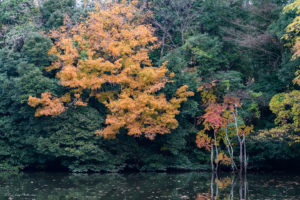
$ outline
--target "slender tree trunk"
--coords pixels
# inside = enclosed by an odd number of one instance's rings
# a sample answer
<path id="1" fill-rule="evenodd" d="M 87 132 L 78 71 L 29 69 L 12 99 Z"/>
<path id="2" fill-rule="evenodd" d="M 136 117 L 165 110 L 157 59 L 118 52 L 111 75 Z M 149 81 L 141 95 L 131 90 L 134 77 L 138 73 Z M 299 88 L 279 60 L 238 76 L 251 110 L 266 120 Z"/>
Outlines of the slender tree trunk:
<path id="1" fill-rule="evenodd" d="M 236 163 L 235 165 L 233 154 L 234 156 L 233 151 L 233 149 L 230 141 L 228 137 L 228 135 L 227 126 L 225 129 L 225 134 L 226 132 L 225 136 L 226 142 L 226 146 L 231 159 L 231 166 L 233 171 L 236 171 Z"/>
<path id="2" fill-rule="evenodd" d="M 217 200 L 219 192 L 218 183 L 219 181 L 217 173 L 216 175 L 216 180 L 215 178 L 216 182 L 215 180 L 216 184 L 216 192 L 215 197 Z"/>
<path id="3" fill-rule="evenodd" d="M 231 159 L 231 166 L 233 171 L 234 171 L 234 167 L 231 153 L 229 146 L 230 145 L 226 145 L 228 153 Z"/>
<path id="4" fill-rule="evenodd" d="M 214 184 L 214 173 L 212 173 L 211 178 L 211 200 L 215 199 L 214 198 L 214 186 L 213 188 Z"/>
<path id="5" fill-rule="evenodd" d="M 217 144 L 216 132 L 214 130 L 214 142 L 216 154 L 216 160 L 217 158 L 216 167 L 216 172 L 218 172 L 219 161 L 218 160 L 219 154 Z"/>
<path id="6" fill-rule="evenodd" d="M 233 200 L 234 198 L 234 194 L 235 180 L 235 176 L 233 176 L 231 184 L 231 188 L 229 200 Z"/>
<path id="7" fill-rule="evenodd" d="M 239 187 L 239 194 L 240 200 L 243 200 L 243 180 L 241 172 L 239 175 L 240 182 Z"/>
<path id="8" fill-rule="evenodd" d="M 240 164 L 240 173 L 242 173 L 243 165 L 243 143 L 240 143 L 240 154 L 239 158 Z"/>
<path id="9" fill-rule="evenodd" d="M 247 199 L 248 185 L 247 179 L 247 175 L 245 172 L 244 177 L 244 199 L 246 200 Z"/>
<path id="10" fill-rule="evenodd" d="M 215 145 L 211 144 L 211 163 L 212 173 L 214 173 L 214 146 Z"/>
<path id="11" fill-rule="evenodd" d="M 245 174 L 247 171 L 248 161 L 246 149 L 246 144 L 245 135 L 243 135 L 243 143 L 244 157 L 244 170 Z"/>
<path id="12" fill-rule="evenodd" d="M 239 134 L 238 123 L 237 118 L 237 109 L 235 109 L 236 111 L 234 112 L 233 113 L 234 118 L 235 122 L 236 133 L 240 146 L 240 153 L 239 157 L 240 165 L 240 173 L 242 173 L 243 165 L 243 142 Z"/>

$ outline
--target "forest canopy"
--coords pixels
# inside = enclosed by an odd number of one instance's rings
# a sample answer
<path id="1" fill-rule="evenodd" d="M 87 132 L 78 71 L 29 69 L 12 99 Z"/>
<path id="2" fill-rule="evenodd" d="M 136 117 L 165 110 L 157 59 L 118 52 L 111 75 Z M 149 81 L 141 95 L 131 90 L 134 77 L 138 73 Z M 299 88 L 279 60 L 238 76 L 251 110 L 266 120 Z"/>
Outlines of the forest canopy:
<path id="1" fill-rule="evenodd" d="M 253 169 L 269 168 L 275 164 L 280 168 L 296 167 L 300 160 L 300 136 L 299 31 L 300 1 L 280 1 L 276 0 L 256 1 L 237 0 L 233 1 L 213 0 L 138 0 L 134 1 L 62 0 L 1 0 L 0 6 L 0 170 L 47 169 L 54 167 L 76 172 L 120 171 L 130 169 L 146 171 L 178 169 L 191 170 L 209 170 L 246 168 Z"/>

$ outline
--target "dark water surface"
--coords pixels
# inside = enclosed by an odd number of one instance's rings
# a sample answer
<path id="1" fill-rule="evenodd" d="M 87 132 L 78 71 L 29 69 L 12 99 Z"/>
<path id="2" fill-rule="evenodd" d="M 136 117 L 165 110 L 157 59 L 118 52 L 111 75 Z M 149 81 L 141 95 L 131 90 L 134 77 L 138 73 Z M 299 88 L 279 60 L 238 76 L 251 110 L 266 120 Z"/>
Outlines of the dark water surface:
<path id="1" fill-rule="evenodd" d="M 242 180 L 239 176 L 230 174 L 223 174 L 218 178 L 212 177 L 210 173 L 205 173 L 201 172 L 197 173 L 192 173 L 169 174 L 167 173 L 146 173 L 124 174 L 79 174 L 57 173 L 32 173 L 10 174 L 4 173 L 0 174 L 0 199 L 21 200 L 33 199 L 40 200 L 80 199 L 89 200 L 101 199 L 108 200 L 127 200 L 131 199 L 136 200 L 157 199 L 161 200 L 170 199 L 191 199 L 195 200 L 216 199 L 264 199 L 262 200 L 275 199 L 281 200 L 288 199 L 300 200 L 300 175 L 283 173 L 265 174 L 248 174 L 247 178 L 243 177 Z"/>

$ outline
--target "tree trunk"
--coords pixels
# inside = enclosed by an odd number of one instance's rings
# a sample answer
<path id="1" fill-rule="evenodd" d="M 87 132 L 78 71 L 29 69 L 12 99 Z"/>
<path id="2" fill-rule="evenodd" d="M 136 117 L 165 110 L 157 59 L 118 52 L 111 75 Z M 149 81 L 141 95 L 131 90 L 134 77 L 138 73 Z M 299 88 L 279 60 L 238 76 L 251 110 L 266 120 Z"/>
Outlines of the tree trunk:
<path id="1" fill-rule="evenodd" d="M 214 172 L 214 148 L 212 143 L 211 145 L 211 164 L 212 172 Z"/>
<path id="2" fill-rule="evenodd" d="M 240 153 L 239 157 L 240 165 L 240 173 L 242 173 L 243 165 L 243 143 L 240 143 Z"/>
<path id="3" fill-rule="evenodd" d="M 213 188 L 214 184 L 214 173 L 212 173 L 211 180 L 211 200 L 214 199 L 214 186 Z"/>
<path id="4" fill-rule="evenodd" d="M 228 137 L 227 127 L 226 126 L 225 133 L 226 133 L 225 136 L 226 141 L 226 145 L 231 161 L 231 166 L 233 171 L 236 171 L 237 168 L 235 163 L 234 160 L 233 153 L 233 149 L 230 141 Z"/>
<path id="5" fill-rule="evenodd" d="M 219 187 L 218 183 L 219 183 L 218 175 L 216 173 L 216 182 L 215 180 L 216 184 L 216 189 L 215 198 L 218 198 L 219 192 L 219 188 L 217 187 Z"/>
<path id="6" fill-rule="evenodd" d="M 235 176 L 233 176 L 231 184 L 231 188 L 229 200 L 233 200 L 234 198 L 234 194 L 235 180 Z"/>
<path id="7" fill-rule="evenodd" d="M 239 175 L 240 182 L 239 180 L 239 194 L 240 200 L 243 200 L 243 180 L 241 172 Z"/>
<path id="8" fill-rule="evenodd" d="M 244 146 L 243 144 L 244 148 L 243 146 L 244 154 L 244 170 L 246 174 L 248 163 L 248 161 L 246 149 L 246 144 L 245 135 L 243 135 L 244 139 L 243 137 L 243 142 Z"/>
<path id="9" fill-rule="evenodd" d="M 242 173 L 243 165 L 243 141 L 242 141 L 240 136 L 239 133 L 237 118 L 237 113 L 237 109 L 235 109 L 236 111 L 234 112 L 233 113 L 234 118 L 235 122 L 236 133 L 240 146 L 240 153 L 239 157 L 240 165 L 240 173 Z"/>
<path id="10" fill-rule="evenodd" d="M 248 185 L 247 179 L 247 175 L 245 172 L 244 177 L 244 199 L 246 200 L 247 199 Z"/>
<path id="11" fill-rule="evenodd" d="M 216 167 L 216 172 L 218 172 L 219 161 L 218 158 L 219 154 L 217 144 L 216 132 L 214 130 L 214 142 L 216 154 L 216 160 L 217 158 Z"/>

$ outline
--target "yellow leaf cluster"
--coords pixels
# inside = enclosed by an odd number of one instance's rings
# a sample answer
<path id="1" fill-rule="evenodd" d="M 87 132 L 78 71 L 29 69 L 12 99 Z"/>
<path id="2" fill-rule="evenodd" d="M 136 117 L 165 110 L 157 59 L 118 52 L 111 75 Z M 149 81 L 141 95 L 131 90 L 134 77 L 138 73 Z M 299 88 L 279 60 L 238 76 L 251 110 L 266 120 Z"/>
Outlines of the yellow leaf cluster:
<path id="1" fill-rule="evenodd" d="M 222 153 L 219 153 L 218 157 L 215 159 L 215 163 L 218 163 L 219 162 L 224 165 L 230 165 L 231 164 L 231 160 L 224 152 L 220 152 Z"/>
<path id="2" fill-rule="evenodd" d="M 214 93 L 214 90 L 216 86 L 216 84 L 214 81 L 210 83 L 205 83 L 201 85 L 198 89 L 199 92 L 201 92 L 201 97 L 203 104 L 208 105 L 214 103 L 216 103 L 217 97 Z"/>
<path id="3" fill-rule="evenodd" d="M 212 145 L 214 140 L 206 134 L 205 135 L 205 131 L 203 130 L 199 132 L 196 137 L 196 143 L 198 148 L 204 148 L 208 151 L 212 150 L 211 149 L 211 145 Z"/>
<path id="4" fill-rule="evenodd" d="M 58 115 L 65 111 L 65 106 L 64 108 L 63 101 L 64 101 L 66 97 L 63 97 L 62 99 L 54 97 L 52 97 L 51 93 L 47 92 L 41 95 L 41 98 L 38 98 L 30 96 L 28 102 L 29 105 L 33 107 L 35 107 L 39 106 L 36 111 L 35 114 L 36 117 L 43 116 L 43 115 L 48 116 Z"/>
<path id="5" fill-rule="evenodd" d="M 253 131 L 254 127 L 253 125 L 247 126 L 244 124 L 238 127 L 239 128 L 239 132 L 240 136 L 244 136 L 243 135 L 247 136 Z"/>
<path id="6" fill-rule="evenodd" d="M 298 90 L 294 90 L 288 93 L 281 93 L 276 95 L 271 99 L 270 104 L 270 108 L 273 113 L 277 116 L 275 120 L 275 123 L 280 126 L 280 128 L 286 131 L 287 132 L 299 132 L 300 130 L 300 91 Z"/>
<path id="7" fill-rule="evenodd" d="M 300 31 L 300 16 L 296 16 L 293 20 L 293 22 L 287 26 L 286 31 L 282 38 L 283 39 L 287 41 L 287 46 L 292 47 L 293 55 L 292 59 L 295 59 L 299 57 L 300 55 L 300 39 L 299 35 Z M 284 12 L 295 11 L 296 11 L 297 14 L 300 14 L 300 0 L 295 0 L 294 2 L 284 7 Z M 300 85 L 300 70 L 299 68 L 296 72 L 296 76 L 294 80 L 292 81 L 296 84 Z"/>

